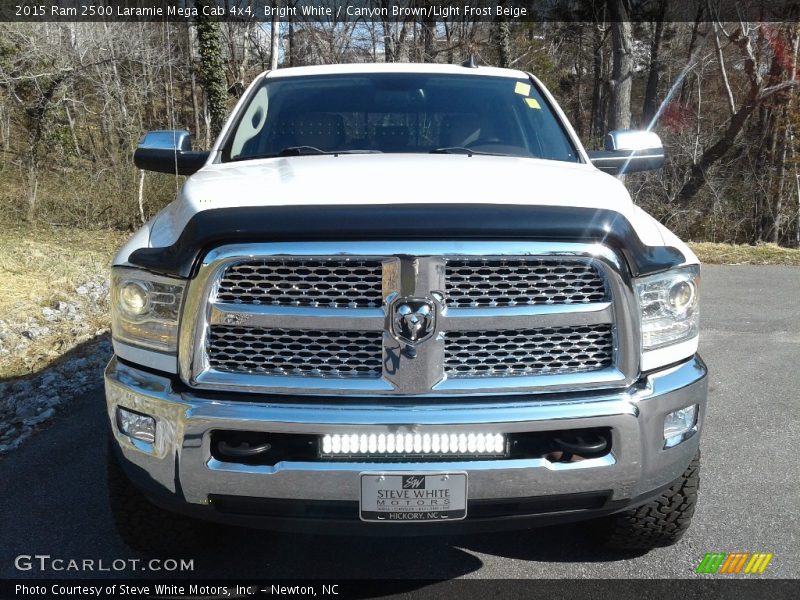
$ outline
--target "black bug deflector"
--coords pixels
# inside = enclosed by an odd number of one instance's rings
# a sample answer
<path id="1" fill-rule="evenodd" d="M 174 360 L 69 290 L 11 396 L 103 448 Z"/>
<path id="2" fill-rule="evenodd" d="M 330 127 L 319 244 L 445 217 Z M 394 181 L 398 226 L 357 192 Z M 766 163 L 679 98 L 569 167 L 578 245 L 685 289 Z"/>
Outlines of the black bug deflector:
<path id="1" fill-rule="evenodd" d="M 478 204 L 403 204 L 399 205 L 292 206 L 220 208 L 199 212 L 190 219 L 177 241 L 171 246 L 136 250 L 128 257 L 131 264 L 165 275 L 191 277 L 199 259 L 206 251 L 221 244 L 255 242 L 364 240 L 474 240 L 508 240 L 600 242 L 624 255 L 633 276 L 659 272 L 682 264 L 686 257 L 675 247 L 645 245 L 626 218 L 616 211 L 590 208 Z"/>

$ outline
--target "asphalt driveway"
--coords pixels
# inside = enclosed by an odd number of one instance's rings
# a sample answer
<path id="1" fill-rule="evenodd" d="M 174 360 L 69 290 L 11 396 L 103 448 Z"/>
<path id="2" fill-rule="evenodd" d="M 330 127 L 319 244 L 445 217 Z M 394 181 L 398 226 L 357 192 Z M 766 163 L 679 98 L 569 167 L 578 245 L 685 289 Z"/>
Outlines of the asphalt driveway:
<path id="1" fill-rule="evenodd" d="M 796 577 L 800 576 L 800 463 L 797 459 L 797 435 L 800 428 L 800 267 L 712 267 L 704 268 L 702 283 L 702 354 L 710 368 L 710 401 L 704 437 L 701 500 L 691 530 L 678 545 L 637 556 L 602 551 L 588 545 L 579 524 L 524 532 L 445 538 L 343 538 L 273 534 L 247 530 L 230 530 L 210 548 L 189 549 L 185 556 L 196 559 L 193 577 L 224 577 L 295 578 L 299 577 L 506 578 L 580 577 L 695 577 L 694 569 L 706 551 L 775 553 L 764 577 Z M 46 554 L 67 559 L 124 559 L 138 556 L 121 544 L 113 529 L 105 492 L 105 432 L 103 391 L 100 384 L 94 392 L 73 404 L 50 426 L 0 462 L 0 577 L 80 577 L 92 574 L 19 571 L 13 566 L 16 555 Z"/>

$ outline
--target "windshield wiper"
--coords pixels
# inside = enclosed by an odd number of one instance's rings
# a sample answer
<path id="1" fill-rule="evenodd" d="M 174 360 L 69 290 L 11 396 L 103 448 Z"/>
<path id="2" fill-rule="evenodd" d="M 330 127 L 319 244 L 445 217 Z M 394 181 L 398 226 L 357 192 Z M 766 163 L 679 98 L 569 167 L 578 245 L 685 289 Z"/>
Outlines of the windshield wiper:
<path id="1" fill-rule="evenodd" d="M 312 155 L 319 155 L 330 154 L 330 152 L 325 151 L 313 146 L 304 145 L 300 146 L 295 146 L 287 147 L 279 151 L 275 156 L 289 156 Z"/>
<path id="2" fill-rule="evenodd" d="M 328 155 L 351 154 L 364 154 L 383 153 L 379 150 L 363 149 L 341 150 L 335 150 L 327 151 L 311 146 L 295 146 L 285 148 L 273 156 L 289 156 L 312 155 Z"/>
<path id="3" fill-rule="evenodd" d="M 502 153 L 478 151 L 468 147 L 460 146 L 454 146 L 450 147 L 442 147 L 431 150 L 430 153 L 435 154 L 457 154 L 478 155 L 507 156 L 511 156 L 510 155 Z"/>
<path id="4" fill-rule="evenodd" d="M 267 153 L 237 156 L 231 160 L 236 161 L 240 161 L 280 157 L 297 156 L 320 155 L 359 154 L 364 154 L 383 153 L 379 150 L 365 149 L 339 150 L 326 151 L 316 147 L 303 145 L 304 146 L 295 146 L 287 147 L 276 153 Z"/>

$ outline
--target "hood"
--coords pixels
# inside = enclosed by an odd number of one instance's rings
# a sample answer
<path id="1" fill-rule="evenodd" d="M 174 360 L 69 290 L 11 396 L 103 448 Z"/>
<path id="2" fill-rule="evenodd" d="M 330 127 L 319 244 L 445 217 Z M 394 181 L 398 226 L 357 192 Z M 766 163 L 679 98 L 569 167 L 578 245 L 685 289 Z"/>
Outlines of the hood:
<path id="1" fill-rule="evenodd" d="M 208 165 L 187 180 L 177 201 L 166 207 L 153 222 L 149 246 L 161 247 L 173 244 L 191 217 L 204 210 L 252 206 L 301 206 L 423 204 L 494 204 L 564 206 L 611 209 L 621 213 L 636 226 L 639 219 L 625 187 L 616 179 L 588 165 L 526 158 L 473 155 L 382 154 L 305 156 L 265 159 Z"/>

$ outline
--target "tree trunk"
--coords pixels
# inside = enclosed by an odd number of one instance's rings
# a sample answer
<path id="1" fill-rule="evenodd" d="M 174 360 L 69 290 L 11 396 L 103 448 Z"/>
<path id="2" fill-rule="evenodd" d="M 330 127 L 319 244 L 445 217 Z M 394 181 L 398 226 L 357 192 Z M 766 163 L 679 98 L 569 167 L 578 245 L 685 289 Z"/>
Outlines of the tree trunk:
<path id="1" fill-rule="evenodd" d="M 209 0 L 195 0 L 199 13 L 197 19 L 197 27 L 198 47 L 200 62 L 200 75 L 205 91 L 207 106 L 210 118 L 210 137 L 215 138 L 223 127 L 227 114 L 227 88 L 219 24 L 215 20 L 202 16 L 202 6 L 208 4 Z"/>
<path id="2" fill-rule="evenodd" d="M 603 103 L 604 75 L 604 33 L 600 26 L 595 26 L 593 62 L 593 84 L 591 105 L 590 132 L 591 136 L 599 136 L 604 134 Z"/>
<path id="3" fill-rule="evenodd" d="M 194 134 L 198 140 L 201 132 L 201 119 L 195 70 L 194 65 L 194 59 L 195 53 L 193 35 L 191 28 L 187 28 L 188 54 L 188 59 L 190 74 L 190 91 L 192 106 L 194 126 Z"/>
<path id="4" fill-rule="evenodd" d="M 455 60 L 454 46 L 452 43 L 453 34 L 453 30 L 450 24 L 445 19 L 444 24 L 445 36 L 447 51 L 447 64 L 453 64 Z"/>
<path id="5" fill-rule="evenodd" d="M 32 106 L 28 108 L 29 148 L 27 155 L 28 179 L 28 203 L 27 220 L 32 221 L 35 215 L 37 199 L 39 178 L 39 145 L 46 136 L 48 112 L 51 107 L 56 91 L 63 81 L 61 78 L 55 78 L 48 82 Z"/>
<path id="6" fill-rule="evenodd" d="M 77 135 L 75 129 L 75 123 L 70 111 L 66 98 L 63 103 L 64 109 L 71 135 L 71 137 L 75 150 L 76 156 L 81 156 L 81 151 Z"/>
<path id="7" fill-rule="evenodd" d="M 504 18 L 498 18 L 495 23 L 494 30 L 495 43 L 497 55 L 498 66 L 502 68 L 508 68 L 511 62 L 510 35 L 509 24 Z"/>
<path id="8" fill-rule="evenodd" d="M 574 68 L 576 75 L 574 90 L 574 94 L 576 99 L 576 106 L 572 116 L 572 120 L 579 137 L 584 139 L 585 135 L 585 121 L 584 116 L 585 112 L 583 102 L 583 90 L 584 70 L 583 66 L 584 44 L 584 27 L 579 25 L 577 30 L 578 36 L 574 54 Z"/>
<path id="9" fill-rule="evenodd" d="M 797 214 L 796 219 L 795 242 L 796 247 L 800 249 L 800 168 L 797 166 L 800 161 L 797 156 L 795 149 L 795 140 L 793 130 L 790 130 L 789 134 L 790 144 L 790 148 L 792 156 L 792 160 L 794 167 L 795 192 L 797 197 Z"/>
<path id="10" fill-rule="evenodd" d="M 608 120 L 608 130 L 630 128 L 631 120 L 632 58 L 632 29 L 625 0 L 608 0 L 608 4 L 611 21 L 611 26 L 613 53 L 612 75 L 610 83 L 610 100 Z"/>
<path id="11" fill-rule="evenodd" d="M 289 13 L 288 20 L 288 37 L 287 41 L 288 55 L 288 60 L 284 61 L 287 62 L 289 67 L 292 67 L 296 65 L 295 57 L 294 36 L 294 20 L 293 16 Z"/>
<path id="12" fill-rule="evenodd" d="M 423 45 L 424 52 L 423 57 L 423 62 L 433 62 L 435 57 L 435 44 L 436 22 L 436 16 L 426 17 L 422 25 Z"/>
<path id="13" fill-rule="evenodd" d="M 780 116 L 777 111 L 762 106 L 760 111 L 759 119 L 753 118 L 752 128 L 759 132 L 762 139 L 756 159 L 756 172 L 764 175 L 763 189 L 767 192 L 755 194 L 754 218 L 755 224 L 755 242 L 767 241 L 771 236 L 772 227 L 775 221 L 775 216 L 772 212 L 773 207 L 770 198 L 776 185 L 775 158 L 778 152 L 778 147 Z"/>
<path id="14" fill-rule="evenodd" d="M 794 130 L 791 121 L 789 121 L 789 145 L 792 157 L 792 161 L 794 166 L 794 178 L 798 204 L 797 208 L 796 225 L 796 246 L 800 249 L 800 173 L 798 169 L 798 158 L 795 151 L 795 145 Z M 800 51 L 800 30 L 794 28 L 792 35 L 792 46 L 793 50 L 792 73 L 796 78 L 798 70 L 798 54 Z M 796 106 L 796 91 L 793 89 L 791 93 L 789 105 L 790 108 L 789 113 L 791 117 L 794 113 L 792 109 Z"/>
<path id="15" fill-rule="evenodd" d="M 28 208 L 26 220 L 31 223 L 34 219 L 37 201 L 38 183 L 38 168 L 35 162 L 35 159 L 32 159 L 29 165 L 28 172 L 28 185 L 29 189 L 28 202 Z"/>
<path id="16" fill-rule="evenodd" d="M 387 18 L 383 18 L 382 23 L 384 42 L 384 59 L 386 63 L 394 62 L 394 41 L 391 29 L 391 23 Z M 384 3 L 383 5 L 384 9 L 386 6 Z"/>
<path id="17" fill-rule="evenodd" d="M 701 43 L 700 26 L 704 21 L 705 17 L 704 12 L 705 2 L 699 2 L 688 49 L 687 62 L 690 62 L 695 52 L 697 45 Z M 690 78 L 686 77 L 681 84 L 679 99 L 680 104 L 684 105 L 688 103 L 693 91 L 691 82 L 694 81 Z"/>
<path id="18" fill-rule="evenodd" d="M 781 136 L 781 148 L 779 153 L 780 158 L 777 162 L 776 174 L 777 184 L 777 188 L 775 196 L 775 202 L 771 232 L 771 240 L 774 244 L 778 244 L 780 240 L 780 231 L 782 218 L 783 202 L 783 196 L 785 188 L 785 170 L 788 151 L 789 139 L 789 113 L 785 105 L 779 122 L 783 124 Z"/>
<path id="19" fill-rule="evenodd" d="M 654 30 L 650 50 L 650 60 L 648 76 L 643 104 L 643 124 L 649 125 L 656 113 L 658 108 L 658 89 L 661 66 L 660 56 L 660 49 L 664 31 L 664 18 L 666 7 L 666 0 L 661 0 L 656 22 L 654 24 Z"/>

